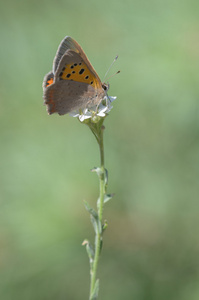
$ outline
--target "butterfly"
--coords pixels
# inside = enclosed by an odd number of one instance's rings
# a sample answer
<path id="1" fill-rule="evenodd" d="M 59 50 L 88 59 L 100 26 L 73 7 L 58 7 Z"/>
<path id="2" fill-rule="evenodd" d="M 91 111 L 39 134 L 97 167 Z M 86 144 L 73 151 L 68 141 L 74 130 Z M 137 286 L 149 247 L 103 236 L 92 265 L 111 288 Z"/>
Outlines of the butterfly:
<path id="1" fill-rule="evenodd" d="M 68 36 L 66 36 L 60 44 L 53 62 L 53 70 L 45 75 L 43 83 L 43 94 L 44 102 L 47 106 L 47 110 L 49 114 L 58 113 L 60 116 L 80 109 L 91 108 L 95 106 L 98 106 L 106 95 L 109 85 L 102 83 L 99 77 L 87 57 L 80 45 L 75 40 Z"/>

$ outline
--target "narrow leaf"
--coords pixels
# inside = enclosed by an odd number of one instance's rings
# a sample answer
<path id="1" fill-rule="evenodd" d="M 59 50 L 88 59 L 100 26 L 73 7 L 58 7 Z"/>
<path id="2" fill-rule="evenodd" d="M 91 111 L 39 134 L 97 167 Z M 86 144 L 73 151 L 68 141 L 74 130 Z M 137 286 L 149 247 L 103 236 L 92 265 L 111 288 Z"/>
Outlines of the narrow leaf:
<path id="1" fill-rule="evenodd" d="M 104 197 L 104 203 L 108 202 L 109 200 L 113 198 L 114 194 L 113 193 L 111 194 L 106 194 Z"/>
<path id="2" fill-rule="evenodd" d="M 102 230 L 104 233 L 105 230 L 108 226 L 107 220 L 105 220 L 103 225 L 102 226 Z"/>
<path id="3" fill-rule="evenodd" d="M 96 218 L 91 215 L 91 222 L 93 226 L 94 230 L 96 234 L 99 232 L 98 222 L 98 218 Z"/>
<path id="4" fill-rule="evenodd" d="M 108 182 L 108 171 L 109 170 L 105 169 L 105 176 L 104 174 L 105 178 L 104 177 L 105 180 L 105 185 L 107 188 Z"/>
<path id="5" fill-rule="evenodd" d="M 88 203 L 89 202 L 84 201 L 84 204 L 87 211 L 96 219 L 98 218 L 98 214 L 97 213 Z"/>
<path id="6" fill-rule="evenodd" d="M 86 248 L 88 255 L 91 261 L 92 260 L 93 262 L 94 256 L 94 251 L 92 245 L 88 242 L 86 246 Z"/>
<path id="7" fill-rule="evenodd" d="M 97 167 L 93 167 L 95 168 L 91 169 L 91 172 L 96 172 L 99 177 L 100 177 L 102 173 L 101 168 Z"/>
<path id="8" fill-rule="evenodd" d="M 100 252 L 101 254 L 103 243 L 103 241 L 101 237 L 100 244 Z"/>

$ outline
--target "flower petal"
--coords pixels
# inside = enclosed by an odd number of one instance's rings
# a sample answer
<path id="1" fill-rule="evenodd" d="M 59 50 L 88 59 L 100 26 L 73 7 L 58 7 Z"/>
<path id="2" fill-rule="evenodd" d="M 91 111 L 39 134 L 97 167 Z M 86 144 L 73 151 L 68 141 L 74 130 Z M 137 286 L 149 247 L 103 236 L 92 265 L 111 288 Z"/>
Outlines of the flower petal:
<path id="1" fill-rule="evenodd" d="M 81 122 L 82 122 L 87 119 L 92 118 L 94 114 L 100 117 L 105 117 L 107 113 L 111 110 L 113 106 L 110 104 L 118 97 L 112 96 L 105 96 L 102 102 L 97 107 L 97 105 L 91 108 L 86 108 L 82 111 L 80 113 L 80 109 L 79 111 L 75 111 L 70 113 L 70 116 L 74 117 L 78 117 Z M 97 110 L 97 114 L 96 112 Z"/>

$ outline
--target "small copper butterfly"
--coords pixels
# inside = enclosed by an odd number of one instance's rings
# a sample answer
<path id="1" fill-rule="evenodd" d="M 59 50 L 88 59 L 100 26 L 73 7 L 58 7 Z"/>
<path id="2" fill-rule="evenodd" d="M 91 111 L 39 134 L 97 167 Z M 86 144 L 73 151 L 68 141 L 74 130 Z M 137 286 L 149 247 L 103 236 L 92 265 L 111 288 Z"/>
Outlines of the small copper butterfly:
<path id="1" fill-rule="evenodd" d="M 99 104 L 107 94 L 108 86 L 107 84 L 102 83 L 99 77 L 87 57 L 80 45 L 75 40 L 68 36 L 66 36 L 60 44 L 53 62 L 53 70 L 44 76 L 43 86 L 44 102 L 47 106 L 47 110 L 49 114 L 56 113 L 63 115 L 79 109 L 89 108 Z"/>

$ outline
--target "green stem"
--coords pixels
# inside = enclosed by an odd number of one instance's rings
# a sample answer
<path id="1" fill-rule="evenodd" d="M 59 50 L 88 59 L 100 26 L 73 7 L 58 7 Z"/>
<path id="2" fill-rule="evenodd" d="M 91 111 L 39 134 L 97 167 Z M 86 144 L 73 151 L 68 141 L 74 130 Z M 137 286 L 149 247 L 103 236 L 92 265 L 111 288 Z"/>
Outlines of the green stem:
<path id="1" fill-rule="evenodd" d="M 101 166 L 100 167 L 101 171 L 100 178 L 100 198 L 99 202 L 98 209 L 99 227 L 96 233 L 95 240 L 95 252 L 93 262 L 91 266 L 90 275 L 90 293 L 89 300 L 93 300 L 92 296 L 94 292 L 96 281 L 96 277 L 98 265 L 100 254 L 102 242 L 102 227 L 103 207 L 104 203 L 105 185 L 105 178 L 104 157 L 104 151 L 103 136 L 104 126 L 100 124 L 101 125 L 98 132 L 98 138 L 97 140 L 99 145 L 100 155 Z"/>
<path id="2" fill-rule="evenodd" d="M 103 136 L 104 126 L 101 127 L 100 136 L 99 144 L 100 152 L 101 169 L 100 184 L 100 203 L 98 213 L 99 217 L 99 221 L 102 223 L 103 206 L 104 202 L 105 186 L 105 175 L 104 158 L 104 151 Z"/>

